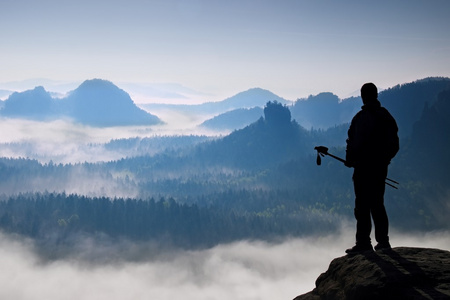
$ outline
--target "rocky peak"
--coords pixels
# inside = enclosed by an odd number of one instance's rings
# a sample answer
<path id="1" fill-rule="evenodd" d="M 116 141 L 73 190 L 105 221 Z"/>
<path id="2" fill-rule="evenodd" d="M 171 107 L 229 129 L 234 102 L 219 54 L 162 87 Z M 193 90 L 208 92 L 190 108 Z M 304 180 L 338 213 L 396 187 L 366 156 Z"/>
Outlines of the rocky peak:
<path id="1" fill-rule="evenodd" d="M 334 259 L 330 264 L 329 269 L 318 277 L 315 289 L 309 293 L 298 296 L 293 300 L 333 299 L 450 299 L 450 252 L 437 249 L 399 247 L 388 251 L 367 253 L 351 256 L 349 255 Z"/>

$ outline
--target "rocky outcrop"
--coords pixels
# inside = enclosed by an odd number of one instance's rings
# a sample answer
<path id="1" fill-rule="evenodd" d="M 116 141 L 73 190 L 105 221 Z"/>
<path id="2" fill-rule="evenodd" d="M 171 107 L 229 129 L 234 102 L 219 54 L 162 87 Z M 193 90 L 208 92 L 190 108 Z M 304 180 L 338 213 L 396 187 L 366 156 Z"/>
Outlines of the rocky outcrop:
<path id="1" fill-rule="evenodd" d="M 450 299 L 450 252 L 436 249 L 399 247 L 388 251 L 366 253 L 351 256 L 349 255 L 334 259 L 326 272 L 320 275 L 316 281 L 316 286 L 314 290 L 306 294 L 298 296 L 293 300 L 332 299 L 411 299 Z"/>

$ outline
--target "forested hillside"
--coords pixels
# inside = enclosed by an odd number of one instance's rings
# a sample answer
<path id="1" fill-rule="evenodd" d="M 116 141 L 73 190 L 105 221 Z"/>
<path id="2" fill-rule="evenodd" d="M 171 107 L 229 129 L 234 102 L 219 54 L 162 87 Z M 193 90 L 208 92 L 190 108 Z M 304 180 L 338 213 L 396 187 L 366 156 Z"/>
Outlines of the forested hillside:
<path id="1" fill-rule="evenodd" d="M 419 120 L 425 107 L 433 105 L 437 100 L 440 92 L 450 88 L 450 78 L 429 78 L 410 83 L 396 86 L 392 88 L 382 91 L 379 95 L 379 99 L 381 102 L 391 113 L 395 117 L 399 127 L 399 133 L 401 137 L 407 137 L 411 136 L 414 123 Z"/>
<path id="2" fill-rule="evenodd" d="M 321 212 L 319 207 L 314 209 L 297 206 L 295 211 L 290 210 L 292 203 L 288 202 L 261 212 L 247 210 L 243 212 L 239 207 L 232 209 L 178 203 L 173 198 L 156 200 L 152 198 L 143 200 L 116 198 L 94 198 L 76 195 L 46 193 L 22 194 L 21 195 L 0 201 L 0 227 L 5 231 L 30 237 L 37 240 L 45 258 L 56 258 L 70 251 L 70 247 L 76 247 L 77 240 L 83 236 L 106 237 L 112 240 L 149 241 L 157 243 L 162 247 L 179 247 L 191 249 L 209 247 L 222 243 L 245 239 L 274 240 L 290 236 L 302 236 L 324 232 L 329 232 L 338 225 L 339 216 Z M 275 196 L 268 193 L 259 192 L 262 199 Z M 244 193 L 244 196 L 252 196 L 252 193 Z M 223 196 L 224 200 L 233 200 Z"/>

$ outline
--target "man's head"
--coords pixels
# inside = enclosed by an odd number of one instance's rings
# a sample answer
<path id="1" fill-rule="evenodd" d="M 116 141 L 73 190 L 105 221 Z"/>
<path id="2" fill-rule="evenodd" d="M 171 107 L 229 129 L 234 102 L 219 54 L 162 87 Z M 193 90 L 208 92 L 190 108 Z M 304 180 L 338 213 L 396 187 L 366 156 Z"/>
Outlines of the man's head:
<path id="1" fill-rule="evenodd" d="M 367 83 L 363 85 L 361 89 L 361 97 L 364 104 L 368 103 L 372 101 L 377 100 L 378 96 L 378 93 L 377 88 L 373 83 Z"/>

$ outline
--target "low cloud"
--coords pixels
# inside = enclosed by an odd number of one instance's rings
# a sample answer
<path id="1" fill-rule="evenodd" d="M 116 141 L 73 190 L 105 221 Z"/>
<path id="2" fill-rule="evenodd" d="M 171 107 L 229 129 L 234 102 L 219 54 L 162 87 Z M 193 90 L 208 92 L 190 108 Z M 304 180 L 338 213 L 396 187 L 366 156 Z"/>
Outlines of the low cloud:
<path id="1" fill-rule="evenodd" d="M 0 292 L 1 299 L 131 299 L 193 299 L 197 300 L 224 299 L 289 299 L 313 289 L 316 278 L 325 271 L 333 258 L 344 255 L 344 249 L 353 243 L 353 224 L 343 226 L 341 234 L 333 236 L 321 236 L 299 239 L 290 239 L 275 244 L 258 241 L 243 241 L 230 244 L 220 245 L 210 249 L 194 251 L 157 251 L 149 245 L 125 243 L 118 245 L 104 243 L 100 240 L 86 239 L 73 254 L 63 259 L 44 261 L 37 255 L 32 241 L 6 235 L 0 233 L 0 281 L 2 285 Z M 450 240 L 448 232 L 423 233 L 419 235 L 406 235 L 394 232 L 392 240 L 393 246 L 428 247 L 450 249 Z M 131 253 L 140 253 L 141 257 L 133 259 Z"/>
<path id="2" fill-rule="evenodd" d="M 44 122 L 16 119 L 10 119 L 0 118 L 0 126 L 3 132 L 0 141 L 0 156 L 13 158 L 24 157 L 33 158 L 45 163 L 51 160 L 56 163 L 68 163 L 106 161 L 121 158 L 121 154 L 113 151 L 105 151 L 102 144 L 108 142 L 112 139 L 153 136 L 154 134 L 151 128 L 147 127 L 116 127 L 98 128 L 86 126 L 74 123 L 68 120 L 57 120 L 49 122 Z"/>
<path id="3" fill-rule="evenodd" d="M 74 123 L 69 120 L 58 120 L 45 122 L 17 119 L 0 118 L 0 125 L 2 132 L 0 139 L 0 157 L 17 158 L 21 157 L 35 159 L 43 163 L 53 162 L 59 164 L 108 161 L 121 159 L 130 153 L 105 149 L 104 144 L 114 139 L 141 138 L 146 138 L 179 135 L 198 135 L 215 136 L 222 133 L 197 128 L 196 126 L 199 121 L 193 117 L 188 116 L 171 112 L 164 112 L 169 122 L 167 124 L 150 126 L 130 126 L 97 128 Z"/>

